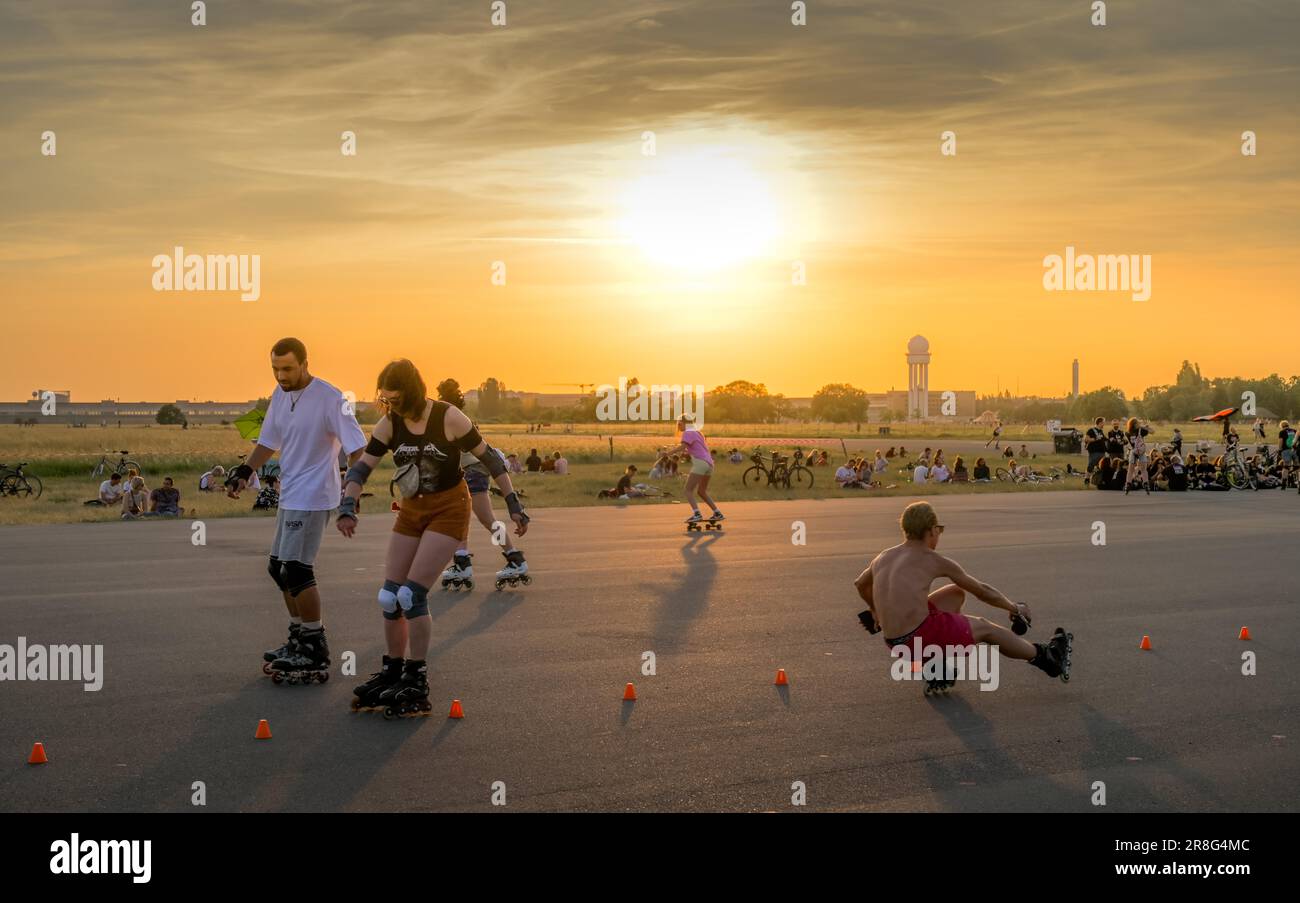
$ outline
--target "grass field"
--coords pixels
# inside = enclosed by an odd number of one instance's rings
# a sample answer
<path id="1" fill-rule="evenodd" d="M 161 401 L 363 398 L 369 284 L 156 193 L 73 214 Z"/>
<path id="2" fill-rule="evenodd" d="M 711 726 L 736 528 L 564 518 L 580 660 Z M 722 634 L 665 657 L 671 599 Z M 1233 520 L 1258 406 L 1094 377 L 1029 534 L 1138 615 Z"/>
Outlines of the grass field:
<path id="1" fill-rule="evenodd" d="M 120 512 L 81 504 L 96 496 L 101 477 L 91 478 L 90 471 L 110 446 L 110 466 L 118 461 L 117 451 L 125 448 L 140 465 L 148 489 L 156 488 L 167 475 L 176 480 L 185 510 L 195 509 L 198 517 L 251 516 L 252 493 L 239 500 L 197 491 L 198 477 L 217 463 L 232 467 L 251 447 L 231 426 L 204 425 L 182 430 L 178 427 L 144 426 L 74 429 L 58 425 L 27 427 L 0 424 L 0 463 L 27 462 L 26 471 L 41 478 L 45 489 L 40 499 L 0 498 L 0 524 L 117 521 Z M 671 424 L 600 424 L 604 432 L 566 433 L 556 424 L 538 433 L 527 433 L 522 425 L 484 425 L 483 432 L 491 444 L 525 458 L 534 446 L 543 456 L 560 450 L 570 462 L 569 476 L 521 475 L 516 478 L 531 508 L 604 504 L 662 504 L 682 501 L 683 477 L 654 481 L 646 479 L 657 449 L 674 443 Z M 720 452 L 737 446 L 747 455 L 758 444 L 766 449 L 825 448 L 832 466 L 815 469 L 816 486 L 810 491 L 745 488 L 740 478 L 750 461 L 734 465 L 720 458 L 710 490 L 718 500 L 839 497 L 848 494 L 833 485 L 834 466 L 844 459 L 843 448 L 870 455 L 875 448 L 909 443 L 914 451 L 942 439 L 957 443 L 948 460 L 961 453 L 972 463 L 976 453 L 960 446 L 986 440 L 987 428 L 907 425 L 884 437 L 850 428 L 827 435 L 815 424 L 755 425 L 720 424 L 709 427 L 710 444 Z M 989 485 L 916 486 L 894 466 L 889 473 L 896 488 L 870 492 L 903 495 L 1012 491 L 1039 492 L 1081 487 L 1079 479 L 1053 485 Z M 599 489 L 612 487 L 628 463 L 639 466 L 638 480 L 658 486 L 669 494 L 661 498 L 622 502 L 597 501 Z M 368 484 L 386 510 L 391 459 L 386 459 Z M 1041 454 L 1032 461 L 1034 468 L 1083 466 L 1084 457 Z M 1046 432 L 1007 427 L 1003 438 L 1011 442 L 1045 442 Z M 1182 428 L 1188 442 L 1218 436 L 1217 424 L 1197 424 Z M 1172 428 L 1157 427 L 1156 438 L 1167 437 Z"/>

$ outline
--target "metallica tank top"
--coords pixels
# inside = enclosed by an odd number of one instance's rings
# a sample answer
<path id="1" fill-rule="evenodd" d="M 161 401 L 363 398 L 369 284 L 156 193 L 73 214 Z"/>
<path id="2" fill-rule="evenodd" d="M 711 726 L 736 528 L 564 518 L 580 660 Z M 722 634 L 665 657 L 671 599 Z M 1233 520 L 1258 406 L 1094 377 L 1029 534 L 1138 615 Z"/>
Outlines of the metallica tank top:
<path id="1" fill-rule="evenodd" d="M 456 486 L 463 478 L 460 462 L 462 453 L 445 434 L 445 417 L 450 404 L 434 399 L 424 433 L 417 435 L 412 433 L 401 416 L 390 417 L 393 433 L 388 446 L 397 468 L 413 463 L 417 464 L 420 477 L 419 493 L 439 492 Z"/>

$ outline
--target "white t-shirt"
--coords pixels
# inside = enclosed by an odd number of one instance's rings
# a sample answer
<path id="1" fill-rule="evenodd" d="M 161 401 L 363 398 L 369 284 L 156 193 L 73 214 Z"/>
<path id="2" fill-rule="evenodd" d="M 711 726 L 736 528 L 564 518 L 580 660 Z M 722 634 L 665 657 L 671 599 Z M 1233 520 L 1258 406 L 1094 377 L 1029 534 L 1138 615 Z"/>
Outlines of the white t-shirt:
<path id="1" fill-rule="evenodd" d="M 935 482 L 945 482 L 950 478 L 950 473 L 946 465 L 937 465 L 932 472 L 932 477 Z"/>
<path id="2" fill-rule="evenodd" d="M 277 385 L 262 424 L 258 444 L 280 453 L 280 509 L 303 511 L 333 510 L 339 506 L 342 489 L 338 460 L 339 447 L 349 454 L 364 448 L 367 440 L 357 423 L 354 415 L 345 411 L 346 400 L 338 389 L 318 377 L 314 377 L 302 391 L 286 392 Z"/>
<path id="3" fill-rule="evenodd" d="M 106 480 L 101 483 L 99 490 L 101 499 L 106 497 L 115 502 L 121 499 L 124 493 L 124 483 L 120 481 L 115 487 L 110 480 Z"/>
<path id="4" fill-rule="evenodd" d="M 837 483 L 841 484 L 857 481 L 857 474 L 852 468 L 843 465 L 836 469 L 835 478 Z"/>
<path id="5" fill-rule="evenodd" d="M 873 466 L 873 472 L 878 473 L 884 472 L 888 466 L 887 460 L 882 457 L 875 460 Z"/>
<path id="6" fill-rule="evenodd" d="M 914 470 L 913 482 L 919 484 L 925 484 L 930 470 L 923 464 L 919 464 Z"/>

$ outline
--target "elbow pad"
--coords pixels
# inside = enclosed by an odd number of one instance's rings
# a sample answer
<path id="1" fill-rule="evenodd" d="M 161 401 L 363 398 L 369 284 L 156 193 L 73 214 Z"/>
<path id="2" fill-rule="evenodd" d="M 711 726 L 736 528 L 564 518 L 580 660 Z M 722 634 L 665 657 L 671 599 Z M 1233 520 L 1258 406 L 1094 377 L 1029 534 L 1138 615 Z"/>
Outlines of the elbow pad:
<path id="1" fill-rule="evenodd" d="M 492 478 L 496 478 L 507 472 L 507 466 L 505 462 L 504 457 L 498 450 L 488 445 L 479 460 L 487 469 Z"/>
<path id="2" fill-rule="evenodd" d="M 478 445 L 484 441 L 476 426 L 471 425 L 471 429 L 464 435 L 455 441 L 456 447 L 465 452 L 472 452 Z"/>
<path id="3" fill-rule="evenodd" d="M 358 460 L 356 463 L 350 466 L 346 473 L 345 483 L 354 482 L 363 487 L 372 472 L 372 468 L 362 460 Z"/>

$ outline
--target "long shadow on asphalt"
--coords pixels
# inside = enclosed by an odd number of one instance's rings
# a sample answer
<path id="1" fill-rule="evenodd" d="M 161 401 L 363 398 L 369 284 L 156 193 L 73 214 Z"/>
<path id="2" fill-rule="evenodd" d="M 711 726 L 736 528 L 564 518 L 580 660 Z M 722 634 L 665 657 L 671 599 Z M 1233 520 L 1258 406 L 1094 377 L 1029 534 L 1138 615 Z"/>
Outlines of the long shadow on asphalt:
<path id="1" fill-rule="evenodd" d="M 678 583 L 657 591 L 661 599 L 654 613 L 652 637 L 660 649 L 673 649 L 691 628 L 693 622 L 704 614 L 708 607 L 709 596 L 717 577 L 718 565 L 711 551 L 712 544 L 723 537 L 716 535 L 692 535 L 682 547 L 681 554 L 685 568 Z"/>
<path id="2" fill-rule="evenodd" d="M 1217 792 L 1214 782 L 1182 765 L 1168 751 L 1152 744 L 1126 726 L 1087 704 L 1077 707 L 1092 739 L 1091 750 L 1125 750 L 1125 758 L 1122 762 L 1112 754 L 1103 759 L 1096 755 L 1084 764 L 1099 771 L 1122 768 L 1129 763 L 1129 757 L 1141 760 L 1143 770 L 1156 769 L 1179 781 L 1183 788 L 1194 790 L 1202 796 L 1193 808 L 1204 811 L 1212 803 L 1224 810 L 1233 808 Z M 1170 806 L 1170 801 L 1155 794 L 1146 774 L 1139 779 L 1126 779 L 1119 788 L 1115 776 L 1108 781 L 1108 802 L 1126 810 L 1162 811 Z M 1122 797 L 1115 794 L 1122 789 Z"/>
<path id="3" fill-rule="evenodd" d="M 924 762 L 931 790 L 944 800 L 949 811 L 961 811 L 965 792 L 961 781 L 986 783 L 1011 782 L 1032 777 L 1002 749 L 995 731 L 995 723 L 981 713 L 959 694 L 967 688 L 959 684 L 960 689 L 946 695 L 925 698 L 931 708 L 940 714 L 967 751 L 967 755 L 927 758 Z M 969 683 L 969 689 L 979 692 L 974 683 Z"/>

